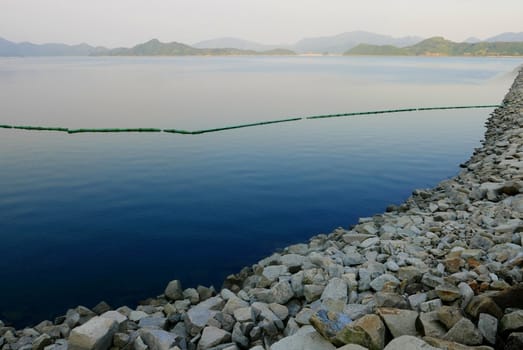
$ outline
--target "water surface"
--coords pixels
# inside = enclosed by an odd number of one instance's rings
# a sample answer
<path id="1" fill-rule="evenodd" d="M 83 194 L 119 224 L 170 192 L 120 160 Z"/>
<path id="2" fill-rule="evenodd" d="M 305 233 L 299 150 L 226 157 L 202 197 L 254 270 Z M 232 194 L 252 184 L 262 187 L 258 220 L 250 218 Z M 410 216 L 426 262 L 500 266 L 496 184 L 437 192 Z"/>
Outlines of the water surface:
<path id="1" fill-rule="evenodd" d="M 55 316 L 79 304 L 91 306 L 104 299 L 116 307 L 161 293 L 168 280 L 179 279 L 187 287 L 199 284 L 221 286 L 224 277 L 289 244 L 306 241 L 312 235 L 355 224 L 358 218 L 380 212 L 389 204 L 403 202 L 414 188 L 428 187 L 456 174 L 483 137 L 483 125 L 491 110 L 434 111 L 302 121 L 195 136 L 160 134 L 77 134 L 0 130 L 0 318 L 22 326 Z M 195 58 L 54 58 L 0 59 L 0 123 L 73 127 L 146 127 L 196 129 L 291 117 L 381 109 L 442 105 L 499 104 L 513 80 L 516 59 L 294 57 L 240 57 L 218 58 L 201 57 Z"/>

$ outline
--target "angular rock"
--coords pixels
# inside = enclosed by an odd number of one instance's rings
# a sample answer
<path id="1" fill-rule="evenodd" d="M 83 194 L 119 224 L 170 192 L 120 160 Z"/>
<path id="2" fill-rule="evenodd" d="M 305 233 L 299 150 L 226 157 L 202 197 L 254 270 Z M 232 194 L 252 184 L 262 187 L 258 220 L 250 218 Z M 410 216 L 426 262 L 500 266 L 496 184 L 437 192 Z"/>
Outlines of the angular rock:
<path id="1" fill-rule="evenodd" d="M 425 337 L 422 339 L 430 345 L 435 347 L 439 349 L 452 350 L 494 350 L 491 346 L 469 346 L 462 344 L 450 341 L 437 338 L 429 337 Z"/>
<path id="2" fill-rule="evenodd" d="M 342 236 L 343 241 L 348 244 L 359 243 L 371 238 L 375 237 L 374 235 L 366 234 L 361 234 L 354 231 L 352 231 Z"/>
<path id="3" fill-rule="evenodd" d="M 147 346 L 149 350 L 169 350 L 175 344 L 177 336 L 173 333 L 158 329 L 139 329 L 138 333 L 143 342 Z"/>
<path id="4" fill-rule="evenodd" d="M 441 322 L 439 322 L 439 318 L 436 310 L 428 313 L 420 313 L 418 318 L 416 321 L 416 328 L 422 335 L 431 337 L 440 338 L 444 336 L 446 332 L 445 328 Z"/>
<path id="5" fill-rule="evenodd" d="M 420 310 L 420 305 L 425 302 L 427 301 L 427 294 L 425 293 L 419 293 L 411 295 L 408 298 L 409 303 L 411 306 L 413 310 Z"/>
<path id="6" fill-rule="evenodd" d="M 309 308 L 302 308 L 304 309 L 300 310 L 296 316 L 296 321 L 298 324 L 305 325 L 310 325 L 310 319 L 315 312 Z"/>
<path id="7" fill-rule="evenodd" d="M 68 342 L 64 339 L 59 339 L 53 344 L 49 345 L 44 348 L 44 350 L 68 350 Z"/>
<path id="8" fill-rule="evenodd" d="M 327 285 L 323 291 L 321 295 L 320 299 L 325 308 L 329 310 L 339 312 L 343 311 L 344 307 L 347 302 L 348 298 L 347 294 L 348 286 L 346 281 L 340 278 L 332 278 Z"/>
<path id="9" fill-rule="evenodd" d="M 262 275 L 269 283 L 269 284 L 277 280 L 279 277 L 288 273 L 288 267 L 283 265 L 272 265 L 264 268 Z"/>
<path id="10" fill-rule="evenodd" d="M 212 311 L 207 308 L 199 306 L 195 306 L 188 311 L 185 317 L 185 323 L 187 331 L 190 335 L 195 336 L 206 326 L 210 319 L 214 316 L 216 312 Z"/>
<path id="11" fill-rule="evenodd" d="M 164 292 L 165 296 L 170 300 L 179 300 L 183 299 L 183 291 L 180 280 L 174 280 L 169 282 Z"/>
<path id="12" fill-rule="evenodd" d="M 270 310 L 281 320 L 283 321 L 286 320 L 289 315 L 289 311 L 287 307 L 286 306 L 274 303 L 272 303 L 268 305 Z"/>
<path id="13" fill-rule="evenodd" d="M 435 288 L 443 284 L 444 284 L 444 280 L 441 277 L 435 276 L 429 273 L 425 273 L 422 278 L 421 283 L 422 283 L 426 286 L 430 287 L 431 288 Z"/>
<path id="14" fill-rule="evenodd" d="M 247 348 L 249 344 L 249 338 L 244 335 L 241 328 L 241 324 L 240 323 L 236 323 L 233 328 L 232 335 L 231 337 L 233 342 L 237 344 L 242 348 Z"/>
<path id="15" fill-rule="evenodd" d="M 373 290 L 378 292 L 382 291 L 385 285 L 388 284 L 392 284 L 396 286 L 400 284 L 400 282 L 397 278 L 392 275 L 388 274 L 383 274 L 376 278 L 370 282 L 370 286 Z"/>
<path id="16" fill-rule="evenodd" d="M 503 316 L 500 322 L 500 332 L 506 332 L 511 331 L 511 332 L 515 331 L 519 331 L 523 330 L 523 310 L 518 310 L 507 314 Z"/>
<path id="17" fill-rule="evenodd" d="M 282 256 L 281 259 L 281 263 L 287 267 L 289 272 L 294 273 L 295 273 L 300 270 L 302 266 L 306 259 L 304 256 L 298 254 L 294 254 L 290 253 L 292 254 L 287 254 Z"/>
<path id="18" fill-rule="evenodd" d="M 405 335 L 394 339 L 388 343 L 384 350 L 441 350 L 438 348 L 436 348 L 430 345 L 421 339 L 411 336 Z"/>
<path id="19" fill-rule="evenodd" d="M 143 318 L 148 317 L 150 315 L 142 311 L 131 311 L 129 315 L 129 319 L 132 321 L 137 322 Z"/>
<path id="20" fill-rule="evenodd" d="M 456 308 L 448 306 L 443 306 L 436 311 L 438 316 L 439 321 L 443 324 L 444 324 L 447 329 L 451 329 L 463 316 L 460 310 Z"/>
<path id="21" fill-rule="evenodd" d="M 496 343 L 496 339 L 498 326 L 498 320 L 494 316 L 483 313 L 479 314 L 478 327 L 479 331 L 487 342 L 493 345 Z"/>
<path id="22" fill-rule="evenodd" d="M 380 241 L 379 237 L 374 237 L 376 236 L 369 238 L 360 243 L 359 246 L 360 248 L 365 249 L 375 245 Z"/>
<path id="23" fill-rule="evenodd" d="M 200 302 L 200 296 L 197 290 L 193 288 L 188 288 L 183 291 L 183 299 L 185 299 L 189 300 L 192 305 L 196 304 Z"/>
<path id="24" fill-rule="evenodd" d="M 111 345 L 113 336 L 116 332 L 118 327 L 117 322 L 113 320 L 96 316 L 81 326 L 74 328 L 71 332 L 68 340 L 69 350 L 107 350 Z"/>
<path id="25" fill-rule="evenodd" d="M 111 319 L 112 319 L 117 322 L 117 323 L 120 327 L 122 325 L 128 320 L 126 316 L 117 311 L 108 311 L 100 315 L 100 317 Z"/>
<path id="26" fill-rule="evenodd" d="M 230 298 L 229 298 L 222 311 L 223 312 L 229 314 L 233 314 L 236 309 L 248 307 L 249 305 L 247 302 L 235 296 L 234 296 Z"/>
<path id="27" fill-rule="evenodd" d="M 252 321 L 252 311 L 250 307 L 246 307 L 242 308 L 235 309 L 233 314 L 235 319 L 239 322 L 245 322 Z"/>
<path id="28" fill-rule="evenodd" d="M 309 302 L 309 303 L 319 299 L 321 296 L 325 288 L 325 286 L 317 285 L 305 285 L 303 291 L 306 301 Z"/>
<path id="29" fill-rule="evenodd" d="M 418 317 L 418 313 L 414 311 L 390 308 L 379 308 L 377 311 L 378 315 L 382 318 L 385 324 L 389 330 L 392 336 L 395 338 L 405 335 L 417 336 L 418 334 L 416 327 L 416 320 Z"/>
<path id="30" fill-rule="evenodd" d="M 200 302 L 204 301 L 212 297 L 215 293 L 214 287 L 207 287 L 199 285 L 197 288 L 196 288 L 199 295 L 199 298 Z"/>
<path id="31" fill-rule="evenodd" d="M 398 278 L 403 281 L 404 280 L 408 281 L 410 283 L 415 283 L 421 281 L 423 273 L 417 268 L 413 266 L 406 266 L 404 267 L 400 267 L 398 271 Z"/>
<path id="32" fill-rule="evenodd" d="M 474 296 L 474 292 L 470 286 L 466 283 L 462 282 L 458 284 L 458 286 L 462 299 L 461 305 L 460 305 L 462 309 L 465 309 L 468 305 Z"/>
<path id="33" fill-rule="evenodd" d="M 384 348 L 385 342 L 385 327 L 379 316 L 375 315 L 365 315 L 348 326 L 343 329 L 337 336 L 336 338 L 346 344 L 353 343 L 367 347 L 371 350 L 380 350 Z M 368 342 L 366 339 L 360 342 L 359 342 L 353 340 L 358 339 L 361 329 L 367 334 Z"/>
<path id="34" fill-rule="evenodd" d="M 92 311 L 99 315 L 111 310 L 112 308 L 109 304 L 104 301 L 102 301 L 92 308 Z"/>
<path id="35" fill-rule="evenodd" d="M 113 337 L 113 346 L 118 348 L 122 348 L 126 346 L 130 342 L 131 338 L 128 334 L 122 333 L 116 333 Z"/>
<path id="36" fill-rule="evenodd" d="M 347 304 L 342 312 L 347 315 L 353 320 L 359 319 L 360 318 L 367 314 L 369 314 L 373 312 L 372 305 L 366 304 Z"/>
<path id="37" fill-rule="evenodd" d="M 332 343 L 339 346 L 345 344 L 336 339 L 339 332 L 352 323 L 352 320 L 345 314 L 340 313 L 336 312 L 331 312 L 324 310 L 320 310 L 311 316 L 309 322 L 316 330 L 320 334 L 326 339 Z"/>
<path id="38" fill-rule="evenodd" d="M 139 336 L 137 337 L 136 337 L 133 343 L 133 349 L 136 350 L 148 350 L 148 347 L 144 342 L 140 336 Z"/>
<path id="39" fill-rule="evenodd" d="M 483 337 L 479 331 L 475 326 L 469 319 L 465 318 L 461 318 L 442 338 L 442 339 L 451 341 L 467 345 L 480 345 L 483 341 Z"/>
<path id="40" fill-rule="evenodd" d="M 440 299 L 447 302 L 451 302 L 460 298 L 461 296 L 460 289 L 455 286 L 447 283 L 443 283 L 445 284 L 439 285 L 435 288 L 435 290 L 437 294 Z"/>
<path id="41" fill-rule="evenodd" d="M 151 316 L 140 319 L 138 326 L 142 328 L 153 328 L 164 329 L 167 323 L 167 319 L 164 317 Z"/>
<path id="42" fill-rule="evenodd" d="M 376 307 L 385 307 L 403 309 L 410 309 L 407 299 L 403 296 L 396 293 L 389 293 L 379 292 L 375 294 Z"/>
<path id="43" fill-rule="evenodd" d="M 294 335 L 298 331 L 300 327 L 296 321 L 292 318 L 290 318 L 284 330 L 284 336 L 289 336 Z"/>
<path id="44" fill-rule="evenodd" d="M 434 299 L 426 302 L 422 302 L 420 305 L 420 311 L 427 313 L 430 312 L 435 311 L 442 307 L 443 304 L 442 303 L 441 299 Z"/>
<path id="45" fill-rule="evenodd" d="M 42 350 L 47 346 L 52 344 L 52 338 L 46 334 L 42 334 L 32 341 L 32 350 Z"/>
<path id="46" fill-rule="evenodd" d="M 291 336 L 284 338 L 273 344 L 270 348 L 270 350 L 336 350 L 335 346 L 329 342 L 316 332 L 313 327 L 309 326 L 303 326 L 298 332 Z"/>
<path id="47" fill-rule="evenodd" d="M 217 345 L 227 342 L 231 340 L 231 334 L 221 329 L 212 326 L 208 326 L 203 330 L 202 335 L 198 344 L 197 350 L 206 350 L 211 348 Z"/>
<path id="48" fill-rule="evenodd" d="M 294 296 L 294 292 L 289 282 L 285 280 L 279 282 L 273 286 L 270 290 L 257 288 L 257 289 L 251 291 L 254 298 L 258 301 L 266 303 L 272 303 L 285 304 Z"/>

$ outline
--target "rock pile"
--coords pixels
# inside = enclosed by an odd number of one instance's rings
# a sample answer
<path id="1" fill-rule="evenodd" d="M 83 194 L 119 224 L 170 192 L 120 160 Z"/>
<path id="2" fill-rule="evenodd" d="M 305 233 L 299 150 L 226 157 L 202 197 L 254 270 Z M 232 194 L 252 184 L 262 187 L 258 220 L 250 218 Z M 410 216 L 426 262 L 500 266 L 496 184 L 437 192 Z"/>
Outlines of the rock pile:
<path id="1" fill-rule="evenodd" d="M 227 278 L 220 292 L 204 287 L 183 289 L 179 281 L 170 281 L 163 295 L 150 299 L 134 310 L 123 306 L 112 312 L 107 304 L 101 303 L 91 310 L 80 306 L 51 322 L 45 321 L 32 328 L 17 330 L 0 323 L 0 350 L 186 350 L 255 350 L 342 349 L 346 350 L 475 349 L 523 350 L 523 70 L 516 79 L 501 107 L 497 109 L 487 123 L 486 137 L 482 147 L 476 150 L 459 175 L 429 190 L 416 190 L 405 203 L 397 207 L 392 206 L 383 214 L 361 219 L 350 231 L 341 228 L 330 234 L 314 236 L 309 243 L 290 246 Z"/>

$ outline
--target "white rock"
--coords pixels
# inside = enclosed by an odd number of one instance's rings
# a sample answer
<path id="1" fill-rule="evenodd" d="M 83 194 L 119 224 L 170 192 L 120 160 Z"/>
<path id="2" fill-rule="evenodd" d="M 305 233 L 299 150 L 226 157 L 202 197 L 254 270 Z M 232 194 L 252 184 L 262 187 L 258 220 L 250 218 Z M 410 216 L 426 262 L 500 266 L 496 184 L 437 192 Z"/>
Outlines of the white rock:
<path id="1" fill-rule="evenodd" d="M 280 276 L 288 274 L 288 267 L 283 265 L 272 265 L 264 268 L 262 275 L 264 277 L 269 281 L 272 282 L 278 279 Z"/>
<path id="2" fill-rule="evenodd" d="M 144 328 L 139 330 L 139 334 L 145 344 L 148 346 L 149 350 L 169 350 L 173 345 L 177 337 L 174 333 L 171 333 L 163 330 L 157 329 Z"/>
<path id="3" fill-rule="evenodd" d="M 136 322 L 143 318 L 148 317 L 150 315 L 142 311 L 132 311 L 129 316 L 129 319 L 132 321 Z"/>
<path id="4" fill-rule="evenodd" d="M 383 349 L 386 350 L 439 350 L 436 348 L 431 346 L 424 341 L 416 337 L 412 336 L 405 335 L 394 339 Z"/>
<path id="5" fill-rule="evenodd" d="M 335 346 L 323 338 L 320 334 L 316 332 L 312 326 L 303 326 L 298 332 L 291 336 L 284 338 L 273 344 L 270 348 L 270 350 L 332 350 L 336 349 Z"/>
<path id="6" fill-rule="evenodd" d="M 106 350 L 110 348 L 113 336 L 118 327 L 117 322 L 111 319 L 96 316 L 81 326 L 74 328 L 71 332 L 68 340 L 69 346 L 69 350 Z"/>
<path id="7" fill-rule="evenodd" d="M 205 350 L 213 347 L 222 343 L 230 341 L 231 337 L 230 333 L 216 327 L 210 326 L 204 329 L 200 340 L 197 349 L 200 350 Z"/>
<path id="8" fill-rule="evenodd" d="M 340 312 L 342 311 L 348 299 L 348 295 L 347 293 L 348 287 L 346 281 L 340 278 L 332 278 L 327 285 L 323 291 L 320 299 L 322 303 L 328 310 Z"/>
<path id="9" fill-rule="evenodd" d="M 122 314 L 120 312 L 111 310 L 106 312 L 99 316 L 101 317 L 111 319 L 115 321 L 120 325 L 127 321 L 127 317 L 126 317 Z"/>

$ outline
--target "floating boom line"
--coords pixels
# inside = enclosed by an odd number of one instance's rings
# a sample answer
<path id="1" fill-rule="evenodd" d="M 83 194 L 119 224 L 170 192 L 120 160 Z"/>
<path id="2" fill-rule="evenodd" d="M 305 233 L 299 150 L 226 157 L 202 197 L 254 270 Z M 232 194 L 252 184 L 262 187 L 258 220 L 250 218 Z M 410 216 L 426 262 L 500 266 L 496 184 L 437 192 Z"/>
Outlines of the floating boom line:
<path id="1" fill-rule="evenodd" d="M 366 111 L 362 112 L 352 112 L 337 114 L 316 115 L 304 117 L 299 117 L 252 123 L 246 124 L 242 124 L 217 128 L 205 129 L 191 131 L 179 129 L 140 128 L 85 128 L 75 129 L 60 127 L 30 126 L 6 125 L 0 125 L 0 128 L 33 131 L 47 131 L 64 132 L 69 134 L 92 133 L 140 133 L 161 132 L 173 134 L 192 135 L 196 135 L 215 132 L 266 125 L 307 120 L 334 118 L 356 116 L 363 116 L 385 114 L 411 112 L 437 110 L 470 109 L 489 108 L 500 108 L 504 105 L 491 105 L 448 106 L 408 108 L 383 110 Z"/>

